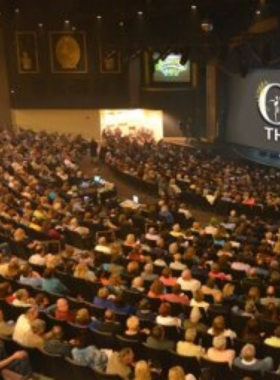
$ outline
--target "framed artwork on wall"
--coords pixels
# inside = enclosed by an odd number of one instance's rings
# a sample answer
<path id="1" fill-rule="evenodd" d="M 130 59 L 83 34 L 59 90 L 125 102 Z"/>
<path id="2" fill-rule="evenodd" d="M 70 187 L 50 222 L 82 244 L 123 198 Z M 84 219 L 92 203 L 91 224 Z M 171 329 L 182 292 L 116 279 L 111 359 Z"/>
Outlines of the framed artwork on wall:
<path id="1" fill-rule="evenodd" d="M 99 55 L 100 73 L 104 74 L 119 73 L 121 72 L 121 60 L 120 53 L 117 49 L 100 47 L 99 50 Z"/>
<path id="2" fill-rule="evenodd" d="M 39 71 L 38 49 L 37 48 L 37 37 L 35 32 L 15 32 L 16 47 L 17 61 L 18 72 L 21 74 L 25 74 L 38 73 Z"/>
<path id="3" fill-rule="evenodd" d="M 76 73 L 87 73 L 88 71 L 86 37 L 84 32 L 58 32 L 54 31 L 49 33 L 50 50 L 51 66 L 51 71 L 54 73 L 61 73 L 65 74 Z"/>

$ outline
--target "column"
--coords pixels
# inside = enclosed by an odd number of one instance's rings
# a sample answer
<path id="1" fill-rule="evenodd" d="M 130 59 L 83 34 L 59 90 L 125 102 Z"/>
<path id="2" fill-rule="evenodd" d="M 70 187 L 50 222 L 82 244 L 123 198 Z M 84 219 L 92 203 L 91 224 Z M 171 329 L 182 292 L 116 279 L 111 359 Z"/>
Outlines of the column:
<path id="1" fill-rule="evenodd" d="M 214 141 L 218 136 L 217 113 L 217 70 L 216 63 L 212 61 L 208 63 L 207 67 L 206 78 L 206 138 L 211 141 Z"/>
<path id="2" fill-rule="evenodd" d="M 9 87 L 7 67 L 6 62 L 6 58 L 4 42 L 4 37 L 2 28 L 0 28 L 0 79 L 1 83 L 0 90 L 0 129 L 7 128 L 12 129 L 11 107 L 10 100 L 10 91 Z"/>

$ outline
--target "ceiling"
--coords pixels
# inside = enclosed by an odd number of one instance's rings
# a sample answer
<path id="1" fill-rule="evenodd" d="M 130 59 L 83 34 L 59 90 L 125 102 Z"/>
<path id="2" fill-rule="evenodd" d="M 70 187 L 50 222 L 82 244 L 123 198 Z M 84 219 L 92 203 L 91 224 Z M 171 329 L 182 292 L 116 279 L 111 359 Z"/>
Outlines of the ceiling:
<path id="1" fill-rule="evenodd" d="M 0 0 L 0 7 L 2 15 L 3 25 L 20 30 L 37 28 L 39 23 L 43 23 L 44 30 L 58 30 L 62 28 L 65 20 L 70 20 L 69 27 L 79 30 L 90 29 L 95 33 L 99 33 L 99 37 L 104 43 L 113 44 L 120 44 L 134 48 L 162 48 L 175 47 L 179 48 L 204 44 L 209 45 L 222 45 L 226 43 L 234 36 L 246 33 L 250 25 L 272 16 L 278 16 L 280 12 L 280 0 Z M 212 32 L 204 32 L 201 27 L 202 22 L 210 23 L 213 27 Z M 192 5 L 196 5 L 196 9 L 192 9 Z M 260 15 L 255 13 L 260 10 Z"/>

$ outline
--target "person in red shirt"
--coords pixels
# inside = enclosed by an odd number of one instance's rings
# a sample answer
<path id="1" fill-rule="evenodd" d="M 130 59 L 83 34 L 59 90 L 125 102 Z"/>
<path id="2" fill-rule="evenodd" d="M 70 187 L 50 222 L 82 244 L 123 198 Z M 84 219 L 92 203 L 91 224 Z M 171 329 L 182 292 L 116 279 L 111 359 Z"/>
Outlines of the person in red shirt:
<path id="1" fill-rule="evenodd" d="M 220 268 L 219 264 L 215 263 L 213 263 L 211 267 L 211 271 L 209 272 L 208 277 L 212 279 L 219 279 L 223 281 L 227 281 L 231 280 L 231 275 L 226 274 L 220 270 Z"/>
<path id="2" fill-rule="evenodd" d="M 57 300 L 56 305 L 53 305 L 49 307 L 46 311 L 48 313 L 52 316 L 57 319 L 64 320 L 68 322 L 73 322 L 74 318 L 74 316 L 71 310 L 70 310 L 68 301 L 64 298 L 61 298 Z"/>
<path id="3" fill-rule="evenodd" d="M 182 303 L 186 304 L 189 303 L 189 298 L 183 293 L 182 293 L 180 284 L 175 284 L 172 288 L 172 293 L 165 294 L 163 297 L 164 301 L 176 303 Z"/>
<path id="4" fill-rule="evenodd" d="M 176 277 L 172 277 L 172 272 L 171 268 L 164 268 L 161 275 L 160 280 L 164 285 L 165 286 L 172 286 L 176 285 L 177 281 L 177 279 Z"/>

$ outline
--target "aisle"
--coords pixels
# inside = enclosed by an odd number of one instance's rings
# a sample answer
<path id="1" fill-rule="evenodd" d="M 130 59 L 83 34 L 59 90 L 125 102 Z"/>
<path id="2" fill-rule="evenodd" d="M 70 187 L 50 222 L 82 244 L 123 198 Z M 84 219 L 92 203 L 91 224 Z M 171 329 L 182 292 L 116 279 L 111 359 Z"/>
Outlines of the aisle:
<path id="1" fill-rule="evenodd" d="M 81 162 L 81 169 L 86 176 L 93 177 L 96 173 L 102 177 L 107 181 L 115 183 L 117 187 L 119 197 L 123 199 L 131 199 L 134 194 L 138 195 L 141 203 L 154 203 L 158 201 L 158 196 L 139 190 L 137 187 L 122 179 L 113 171 L 107 166 L 103 164 L 101 165 L 94 165 L 92 164 L 89 156 L 84 156 Z M 213 216 L 217 217 L 215 214 L 208 212 L 196 209 L 190 206 L 190 210 L 196 219 L 202 223 L 202 224 L 206 224 Z"/>

